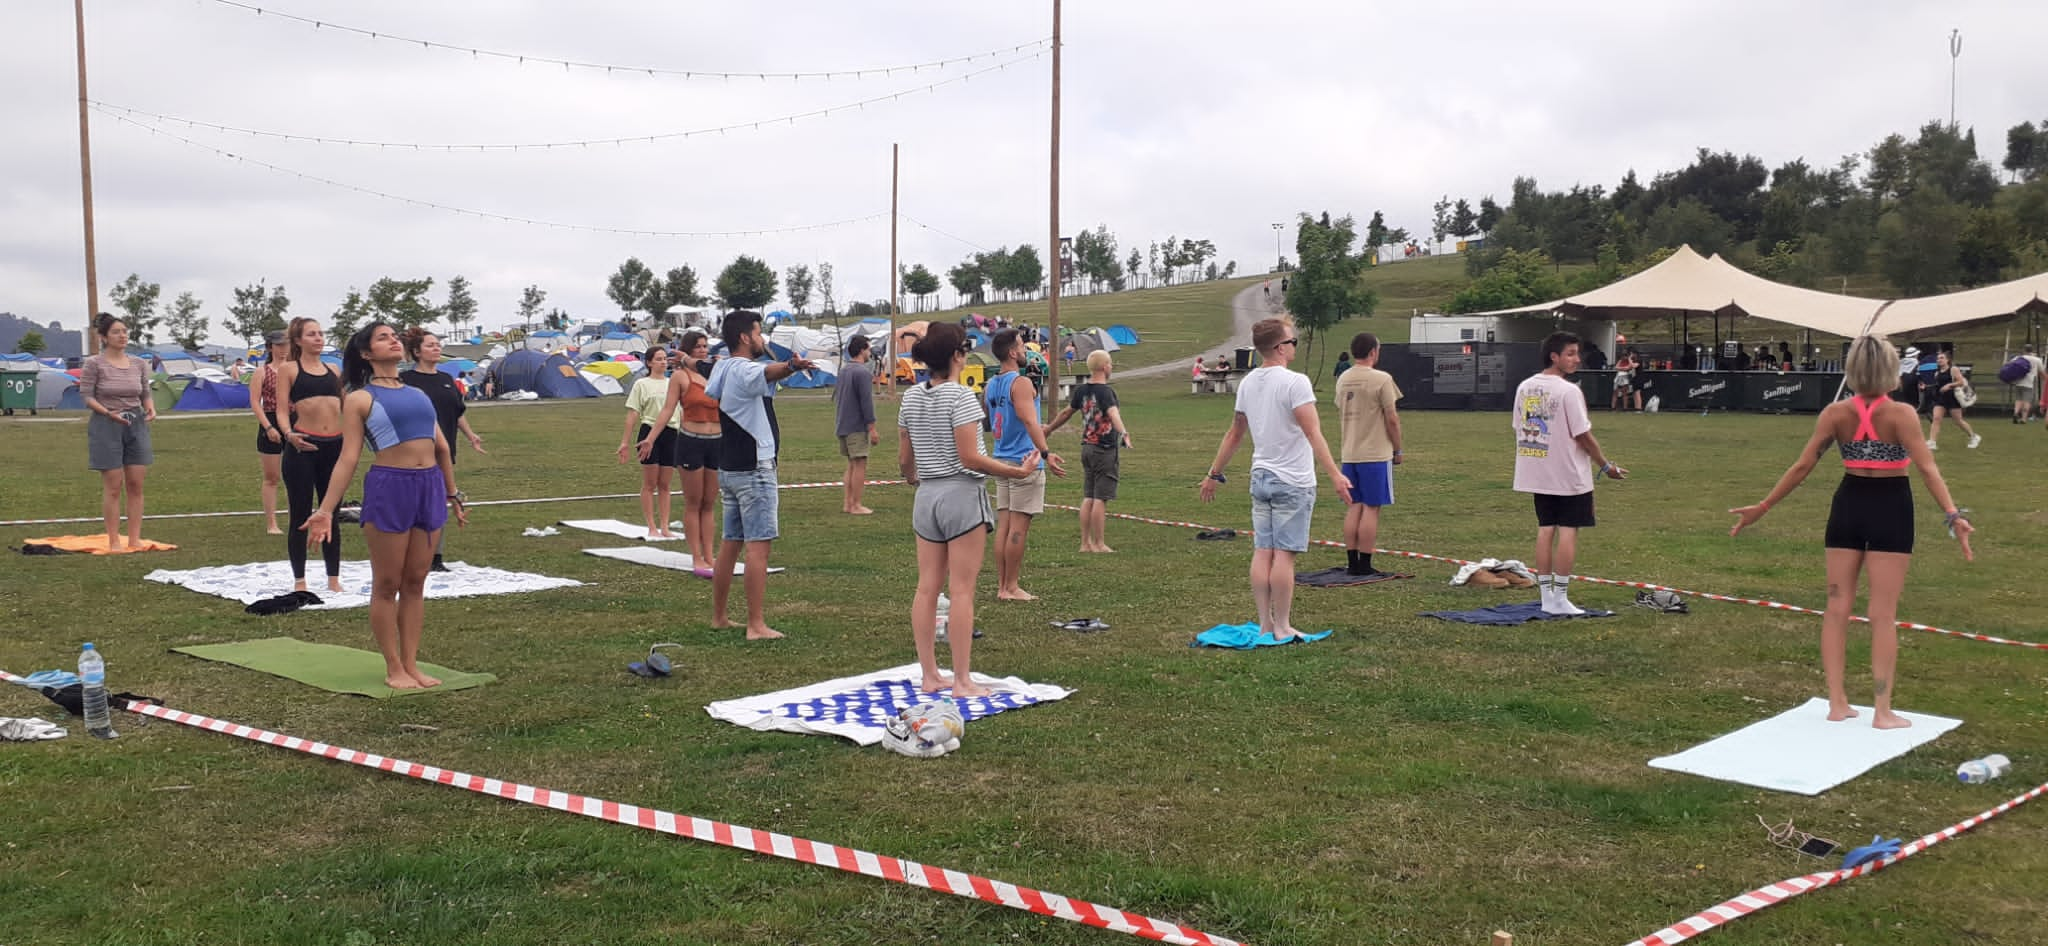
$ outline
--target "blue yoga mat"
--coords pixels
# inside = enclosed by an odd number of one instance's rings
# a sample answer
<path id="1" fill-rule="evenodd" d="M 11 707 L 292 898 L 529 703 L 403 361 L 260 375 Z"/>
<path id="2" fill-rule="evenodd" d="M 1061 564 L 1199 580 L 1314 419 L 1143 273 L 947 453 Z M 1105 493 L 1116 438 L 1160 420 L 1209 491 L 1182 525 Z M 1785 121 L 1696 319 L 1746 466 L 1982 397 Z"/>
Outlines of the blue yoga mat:
<path id="1" fill-rule="evenodd" d="M 1204 646 L 1246 650 L 1258 647 L 1281 646 L 1289 644 L 1314 642 L 1329 637 L 1333 632 L 1329 630 L 1318 633 L 1304 633 L 1286 641 L 1277 640 L 1269 633 L 1262 633 L 1257 623 L 1225 625 L 1220 624 L 1198 634 L 1192 646 Z"/>
<path id="2" fill-rule="evenodd" d="M 1532 620 L 1561 620 L 1576 617 L 1592 618 L 1613 616 L 1614 612 L 1587 608 L 1584 615 L 1554 615 L 1543 612 L 1540 600 L 1522 603 L 1501 605 L 1462 611 L 1423 612 L 1421 616 L 1433 617 L 1456 622 L 1482 625 L 1509 626 L 1522 624 Z"/>

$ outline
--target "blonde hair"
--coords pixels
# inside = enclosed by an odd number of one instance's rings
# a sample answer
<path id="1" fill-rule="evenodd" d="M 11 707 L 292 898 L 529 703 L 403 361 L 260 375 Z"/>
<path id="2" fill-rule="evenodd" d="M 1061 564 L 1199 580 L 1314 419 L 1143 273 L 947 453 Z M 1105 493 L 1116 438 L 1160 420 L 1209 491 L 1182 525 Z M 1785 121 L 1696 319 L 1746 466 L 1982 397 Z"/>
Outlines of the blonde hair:
<path id="1" fill-rule="evenodd" d="M 1845 361 L 1845 384 L 1855 395 L 1874 396 L 1886 393 L 1896 388 L 1898 384 L 1900 357 L 1895 347 L 1880 335 L 1861 335 L 1852 341 Z"/>
<path id="2" fill-rule="evenodd" d="M 1105 350 L 1097 349 L 1088 355 L 1086 361 L 1088 369 L 1092 372 L 1103 372 L 1109 370 L 1111 363 L 1111 355 Z"/>
<path id="3" fill-rule="evenodd" d="M 1283 317 L 1265 319 L 1254 324 L 1252 331 L 1252 338 L 1256 349 L 1262 353 L 1270 352 L 1285 340 L 1292 324 L 1291 319 Z"/>

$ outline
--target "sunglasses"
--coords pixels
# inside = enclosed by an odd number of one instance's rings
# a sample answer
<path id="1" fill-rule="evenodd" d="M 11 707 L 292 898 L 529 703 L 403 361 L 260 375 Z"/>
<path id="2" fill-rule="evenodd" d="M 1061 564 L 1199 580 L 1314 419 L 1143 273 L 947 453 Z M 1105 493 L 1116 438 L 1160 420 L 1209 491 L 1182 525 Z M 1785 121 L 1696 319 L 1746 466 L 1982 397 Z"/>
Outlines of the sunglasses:
<path id="1" fill-rule="evenodd" d="M 1278 345 L 1298 345 L 1298 338 L 1289 338 L 1278 343 Z"/>

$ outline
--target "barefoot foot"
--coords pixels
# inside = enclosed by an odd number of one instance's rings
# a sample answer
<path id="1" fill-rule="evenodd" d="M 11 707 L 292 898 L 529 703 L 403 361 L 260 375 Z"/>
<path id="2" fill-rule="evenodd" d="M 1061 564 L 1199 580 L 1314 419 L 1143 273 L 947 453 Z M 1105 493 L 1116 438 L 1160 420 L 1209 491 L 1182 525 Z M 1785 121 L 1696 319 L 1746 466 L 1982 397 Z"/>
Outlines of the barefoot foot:
<path id="1" fill-rule="evenodd" d="M 954 681 L 952 675 L 942 671 L 923 674 L 920 686 L 920 691 L 926 693 L 936 693 L 941 692 L 953 686 Z"/>
<path id="2" fill-rule="evenodd" d="M 417 669 L 409 671 L 409 675 L 423 688 L 428 688 L 439 686 L 443 681 L 437 678 L 431 676 Z"/>
<path id="3" fill-rule="evenodd" d="M 282 535 L 284 534 L 281 528 L 274 521 L 268 525 L 266 532 L 270 535 Z"/>
<path id="4" fill-rule="evenodd" d="M 422 684 L 409 675 L 401 671 L 387 674 L 385 681 L 387 686 L 396 690 L 410 690 L 422 688 Z"/>
<path id="5" fill-rule="evenodd" d="M 1855 709 L 1847 704 L 1835 705 L 1831 704 L 1828 716 L 1828 721 L 1842 721 L 1854 718 L 1859 715 Z"/>
<path id="6" fill-rule="evenodd" d="M 1005 590 L 999 590 L 996 597 L 1000 600 L 1025 601 L 1038 600 L 1037 596 L 1025 591 L 1020 588 Z"/>
<path id="7" fill-rule="evenodd" d="M 952 689 L 952 696 L 956 698 L 967 698 L 984 697 L 992 695 L 994 691 L 983 685 L 970 682 L 963 685 L 955 685 Z"/>
<path id="8" fill-rule="evenodd" d="M 1913 725 L 1911 721 L 1888 710 L 1874 712 L 1872 726 L 1877 729 L 1898 729 L 1909 728 Z"/>
<path id="9" fill-rule="evenodd" d="M 745 637 L 748 640 L 769 640 L 782 638 L 786 635 L 764 625 L 759 627 L 750 626 L 747 630 Z"/>

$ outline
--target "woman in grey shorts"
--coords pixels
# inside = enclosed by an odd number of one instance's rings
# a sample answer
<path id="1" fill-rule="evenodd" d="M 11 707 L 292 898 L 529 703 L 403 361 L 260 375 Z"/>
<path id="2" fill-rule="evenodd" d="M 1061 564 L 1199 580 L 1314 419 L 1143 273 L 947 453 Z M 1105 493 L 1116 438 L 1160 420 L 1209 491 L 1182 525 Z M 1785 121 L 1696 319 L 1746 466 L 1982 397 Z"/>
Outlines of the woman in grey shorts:
<path id="1" fill-rule="evenodd" d="M 129 337 L 128 325 L 108 313 L 100 313 L 95 322 L 101 350 L 83 361 L 79 392 L 92 415 L 88 421 L 89 468 L 99 472 L 103 483 L 102 509 L 108 552 L 123 551 L 120 523 L 124 494 L 128 524 L 125 549 L 141 548 L 145 477 L 154 457 L 149 428 L 157 417 L 150 391 L 148 368 L 141 359 L 128 356 L 125 350 Z"/>
<path id="2" fill-rule="evenodd" d="M 989 458 L 981 436 L 983 412 L 977 393 L 955 381 L 971 346 L 959 325 L 935 322 L 911 353 L 929 369 L 928 380 L 904 392 L 899 413 L 899 465 L 904 476 L 916 489 L 912 521 L 917 545 L 918 582 L 911 616 L 924 693 L 937 693 L 950 688 L 954 698 L 985 696 L 991 692 L 973 681 L 970 670 L 975 588 L 985 553 L 985 534 L 993 527 L 994 515 L 983 480 L 987 474 L 1022 480 L 1037 468 L 1039 457 L 1035 449 L 1016 466 Z M 949 627 L 960 629 L 948 637 L 955 671 L 950 678 L 938 668 L 935 653 L 938 598 L 943 585 L 950 593 Z"/>

